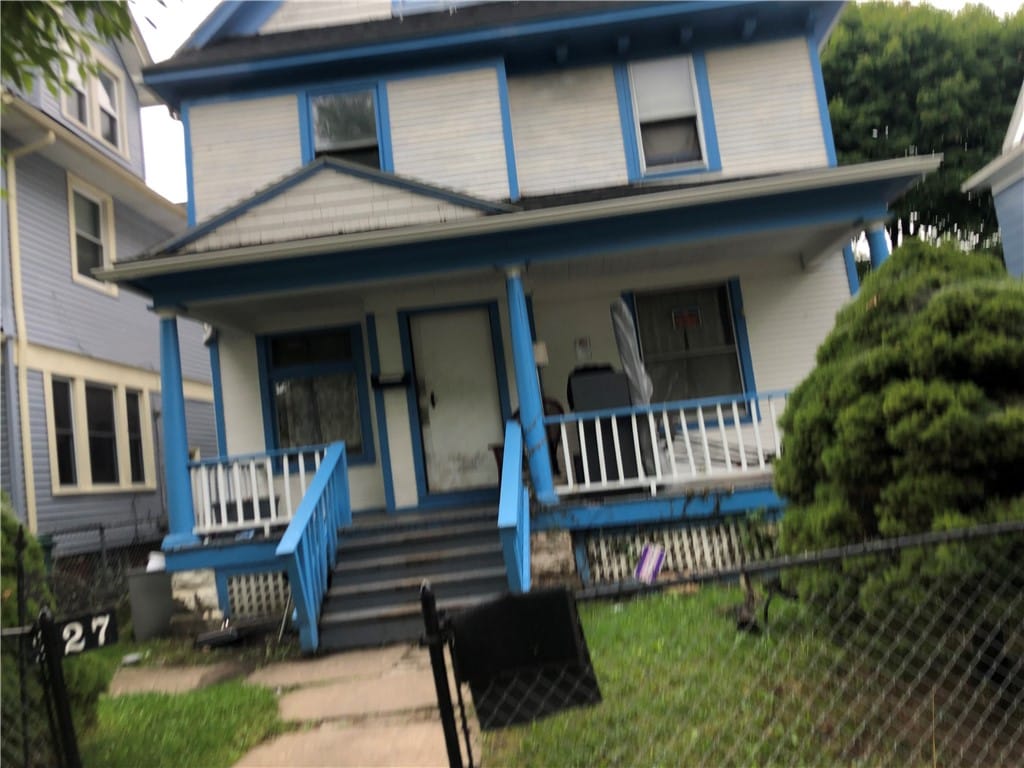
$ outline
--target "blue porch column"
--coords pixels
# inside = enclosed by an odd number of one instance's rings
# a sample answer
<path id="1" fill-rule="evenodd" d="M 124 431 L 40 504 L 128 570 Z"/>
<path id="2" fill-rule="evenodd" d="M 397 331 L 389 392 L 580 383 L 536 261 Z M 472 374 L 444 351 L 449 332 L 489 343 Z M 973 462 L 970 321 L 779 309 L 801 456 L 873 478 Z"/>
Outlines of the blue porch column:
<path id="1" fill-rule="evenodd" d="M 878 269 L 888 257 L 890 252 L 887 244 L 885 227 L 880 224 L 867 231 L 867 238 L 869 246 L 870 258 L 872 269 Z"/>
<path id="2" fill-rule="evenodd" d="M 536 366 L 525 297 L 519 271 L 512 269 L 507 272 L 507 287 L 514 366 L 520 409 L 520 418 L 523 429 L 531 476 L 536 497 L 541 503 L 552 504 L 558 501 L 553 486 L 550 458 L 543 419 L 544 415 L 539 379 Z"/>
<path id="3" fill-rule="evenodd" d="M 198 543 L 198 538 L 193 534 L 194 520 L 194 510 L 188 464 L 188 445 L 177 322 L 175 315 L 160 314 L 160 327 L 161 392 L 164 458 L 169 522 L 169 533 L 163 541 L 162 548 L 167 550 Z"/>

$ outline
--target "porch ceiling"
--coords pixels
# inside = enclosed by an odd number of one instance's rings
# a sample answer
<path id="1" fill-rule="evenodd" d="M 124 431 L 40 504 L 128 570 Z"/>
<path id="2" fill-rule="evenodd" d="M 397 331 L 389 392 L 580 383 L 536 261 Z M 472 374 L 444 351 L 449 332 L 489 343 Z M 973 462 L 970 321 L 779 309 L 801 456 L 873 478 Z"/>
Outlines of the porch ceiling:
<path id="1" fill-rule="evenodd" d="M 200 307 L 244 297 L 255 298 L 318 290 L 330 286 L 334 297 L 343 286 L 447 276 L 527 264 L 533 268 L 575 260 L 579 266 L 561 268 L 613 272 L 706 258 L 727 248 L 731 254 L 751 257 L 786 253 L 806 263 L 839 248 L 848 236 L 887 215 L 887 205 L 941 162 L 941 156 L 911 158 L 731 181 L 538 210 L 503 213 L 465 221 L 327 237 L 122 263 L 101 275 L 152 296 L 156 307 L 172 307 L 198 313 Z"/>

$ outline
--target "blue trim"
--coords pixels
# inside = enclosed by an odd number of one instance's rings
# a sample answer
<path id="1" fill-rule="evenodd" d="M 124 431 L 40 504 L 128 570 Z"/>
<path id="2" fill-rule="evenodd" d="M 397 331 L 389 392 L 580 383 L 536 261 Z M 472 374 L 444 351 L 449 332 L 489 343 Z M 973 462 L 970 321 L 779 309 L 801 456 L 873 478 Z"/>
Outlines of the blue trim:
<path id="1" fill-rule="evenodd" d="M 191 545 L 198 541 L 193 531 L 195 523 L 191 479 L 188 467 L 188 444 L 185 406 L 182 383 L 182 373 L 177 322 L 176 317 L 160 317 L 160 357 L 161 401 L 163 413 L 164 472 L 165 476 L 169 525 L 169 534 L 163 539 L 162 548 L 166 550 Z"/>
<path id="2" fill-rule="evenodd" d="M 810 58 L 811 69 L 813 75 L 826 154 L 829 166 L 837 166 L 837 158 L 830 116 L 828 108 L 828 102 L 823 75 L 822 67 L 817 47 L 809 37 L 807 41 Z M 856 291 L 851 290 L 851 294 Z"/>
<path id="3" fill-rule="evenodd" d="M 308 93 L 298 93 L 296 99 L 298 114 L 301 161 L 304 166 L 311 163 L 315 160 L 315 152 L 313 134 L 314 129 L 312 124 L 311 115 L 312 110 Z"/>
<path id="4" fill-rule="evenodd" d="M 583 585 L 589 585 L 592 581 L 589 558 L 586 548 L 586 540 L 584 536 L 572 532 L 571 537 L 577 573 Z M 536 521 L 533 526 L 536 531 Z"/>
<path id="5" fill-rule="evenodd" d="M 187 214 L 187 223 L 189 227 L 196 226 L 196 209 L 194 175 L 191 132 L 190 123 L 189 108 L 187 104 L 182 106 L 181 115 L 183 127 L 187 194 L 186 210 Z"/>
<path id="6" fill-rule="evenodd" d="M 852 245 L 846 244 L 843 249 L 844 262 L 847 275 L 850 293 L 851 296 L 856 295 L 859 290 L 860 284 L 859 275 L 857 269 L 855 257 Z"/>
<path id="7" fill-rule="evenodd" d="M 506 72 L 503 61 L 496 68 L 498 87 L 508 178 L 510 201 L 517 201 L 520 197 L 516 159 Z"/>
<path id="8" fill-rule="evenodd" d="M 640 151 L 640 140 L 634 108 L 628 63 L 614 64 L 614 74 L 629 182 L 671 178 L 717 171 L 721 171 L 721 160 L 704 51 L 692 51 L 690 57 L 699 107 L 698 128 L 703 139 L 703 158 L 700 164 L 676 169 L 670 168 L 649 170 L 644 168 Z"/>
<path id="9" fill-rule="evenodd" d="M 613 71 L 616 89 L 628 180 L 632 182 L 640 181 L 642 177 L 638 147 L 638 138 L 628 68 L 626 64 L 614 64 Z"/>
<path id="10" fill-rule="evenodd" d="M 533 519 L 531 528 L 535 531 L 563 529 L 577 531 L 643 524 L 674 522 L 732 514 L 741 514 L 761 509 L 775 510 L 785 508 L 785 502 L 769 486 L 761 488 L 747 489 L 730 493 L 726 491 L 702 495 L 652 498 L 640 501 L 606 502 L 599 505 L 589 504 L 567 505 L 556 509 L 540 510 Z"/>
<path id="11" fill-rule="evenodd" d="M 377 116 L 378 150 L 382 171 L 389 173 L 394 173 L 394 165 L 392 143 L 392 134 L 390 120 L 389 104 L 385 82 L 378 83 L 376 98 Z"/>
<path id="12" fill-rule="evenodd" d="M 218 455 L 222 457 L 227 455 L 225 414 L 224 416 L 224 402 L 218 339 L 214 337 L 209 344 L 210 367 L 214 399 L 214 408 Z"/>
<path id="13" fill-rule="evenodd" d="M 230 599 L 228 587 L 228 575 L 224 570 L 215 571 L 215 580 L 219 606 L 224 618 L 231 618 L 231 612 Z"/>
<path id="14" fill-rule="evenodd" d="M 886 232 L 884 227 L 880 225 L 873 228 L 867 232 L 867 237 L 870 253 L 871 266 L 873 270 L 880 268 L 887 259 L 890 254 L 888 243 L 886 239 Z"/>
<path id="15" fill-rule="evenodd" d="M 694 51 L 691 56 L 699 100 L 701 129 L 703 134 L 706 165 L 706 171 L 720 171 L 722 167 L 717 136 L 717 130 L 712 101 L 704 51 Z"/>
<path id="16" fill-rule="evenodd" d="M 377 387 L 373 392 L 377 429 L 377 435 L 380 449 L 382 478 L 384 490 L 386 512 L 395 512 L 395 497 L 383 390 Z M 374 313 L 367 313 L 366 318 L 366 327 L 371 376 L 379 376 L 381 372 L 379 354 L 378 340 L 375 317 Z"/>
<path id="17" fill-rule="evenodd" d="M 727 284 L 731 307 L 744 390 L 744 393 L 753 393 L 757 391 L 754 375 L 748 332 L 746 323 L 739 278 L 731 278 Z"/>
<path id="18" fill-rule="evenodd" d="M 349 465 L 370 464 L 375 462 L 374 443 L 367 384 L 366 364 L 360 324 L 261 335 L 256 338 L 266 448 L 268 452 L 281 449 L 278 442 L 275 401 L 271 391 L 276 381 L 334 373 L 354 373 L 356 377 L 362 444 L 362 452 L 347 454 Z M 274 369 L 270 357 L 270 343 L 276 339 L 299 336 L 313 336 L 338 331 L 347 331 L 350 335 L 352 350 L 352 359 L 327 363 L 283 367 Z"/>
<path id="19" fill-rule="evenodd" d="M 270 570 L 284 570 L 275 555 L 279 537 L 273 536 L 265 539 L 254 539 L 246 541 L 234 541 L 228 540 L 218 544 L 198 545 L 166 553 L 166 570 L 170 572 L 211 568 L 219 571 L 223 569 L 227 574 L 264 572 Z"/>
<path id="20" fill-rule="evenodd" d="M 263 25 L 280 7 L 282 0 L 264 0 L 260 2 L 241 2 L 237 0 L 225 0 L 197 28 L 181 47 L 185 50 L 203 48 L 208 44 L 226 37 L 235 37 L 255 35 Z"/>
<path id="21" fill-rule="evenodd" d="M 447 506 L 470 505 L 475 503 L 488 504 L 498 499 L 498 488 L 451 492 L 429 492 L 427 483 L 422 432 L 420 421 L 415 368 L 411 337 L 411 319 L 418 315 L 452 312 L 476 309 L 486 309 L 490 328 L 501 421 L 505 421 L 510 417 L 511 409 L 497 301 L 484 301 L 398 311 L 401 351 L 404 370 L 410 372 L 414 381 L 407 389 L 407 403 L 416 482 L 418 495 L 418 508 L 439 508 Z"/>

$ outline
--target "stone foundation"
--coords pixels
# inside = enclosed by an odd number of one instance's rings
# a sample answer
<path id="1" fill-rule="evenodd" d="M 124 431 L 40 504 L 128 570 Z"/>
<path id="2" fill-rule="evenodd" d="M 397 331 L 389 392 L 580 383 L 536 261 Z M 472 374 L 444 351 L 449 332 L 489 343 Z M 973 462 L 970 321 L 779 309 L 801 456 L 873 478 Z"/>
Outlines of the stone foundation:
<path id="1" fill-rule="evenodd" d="M 576 589 L 581 586 L 576 570 L 570 532 L 566 531 L 545 531 L 531 534 L 531 563 L 532 587 L 537 588 L 563 586 Z"/>
<path id="2" fill-rule="evenodd" d="M 172 573 L 172 596 L 176 601 L 185 606 L 187 610 L 207 620 L 219 620 L 223 618 L 219 605 L 214 571 L 210 569 L 197 570 Z"/>

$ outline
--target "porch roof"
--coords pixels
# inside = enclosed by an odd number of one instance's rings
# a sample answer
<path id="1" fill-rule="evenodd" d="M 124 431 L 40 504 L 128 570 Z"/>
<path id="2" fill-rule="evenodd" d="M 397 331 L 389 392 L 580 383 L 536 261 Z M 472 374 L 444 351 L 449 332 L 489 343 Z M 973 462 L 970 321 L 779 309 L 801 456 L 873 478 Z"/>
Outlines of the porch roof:
<path id="1" fill-rule="evenodd" d="M 502 213 L 322 236 L 293 237 L 277 242 L 214 247 L 202 252 L 183 252 L 180 242 L 196 242 L 195 231 L 142 257 L 95 272 L 99 278 L 118 282 L 152 297 L 157 307 L 185 307 L 194 302 L 307 288 L 564 259 L 699 242 L 712 244 L 727 237 L 800 231 L 789 247 L 806 262 L 839 249 L 848 238 L 871 223 L 886 218 L 888 204 L 941 163 L 940 154 L 672 188 L 652 187 L 643 193 L 525 210 L 506 207 Z"/>

